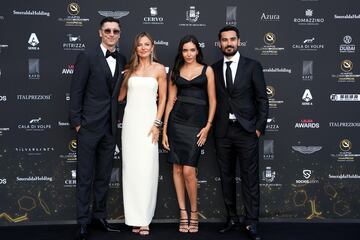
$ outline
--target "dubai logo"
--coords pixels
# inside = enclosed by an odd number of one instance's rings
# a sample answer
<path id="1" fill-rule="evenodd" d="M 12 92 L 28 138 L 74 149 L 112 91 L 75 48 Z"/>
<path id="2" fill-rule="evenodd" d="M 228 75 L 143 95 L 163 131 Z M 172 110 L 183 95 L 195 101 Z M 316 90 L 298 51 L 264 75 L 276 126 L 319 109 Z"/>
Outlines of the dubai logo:
<path id="1" fill-rule="evenodd" d="M 266 91 L 268 98 L 273 98 L 275 95 L 275 90 L 273 86 L 267 86 L 266 89 Z"/>
<path id="2" fill-rule="evenodd" d="M 345 72 L 350 72 L 353 68 L 353 64 L 351 60 L 343 60 L 341 63 L 341 70 Z"/>
<path id="3" fill-rule="evenodd" d="M 97 12 L 102 16 L 107 17 L 112 17 L 116 19 L 119 19 L 123 17 L 128 15 L 129 13 L 129 11 L 111 11 L 105 10 L 101 10 Z"/>
<path id="4" fill-rule="evenodd" d="M 348 35 L 346 35 L 345 37 L 344 35 L 343 42 L 346 44 L 350 44 L 352 41 L 352 37 Z"/>
<path id="5" fill-rule="evenodd" d="M 343 37 L 343 43 L 345 44 L 341 44 L 339 48 L 339 51 L 342 53 L 353 53 L 355 52 L 356 46 L 355 44 L 351 44 L 352 40 L 352 37 L 349 35 L 347 35 Z"/>
<path id="6" fill-rule="evenodd" d="M 68 6 L 67 10 L 70 15 L 75 16 L 73 15 L 78 15 L 80 12 L 80 6 L 76 3 L 70 3 Z"/>
<path id="7" fill-rule="evenodd" d="M 351 150 L 352 146 L 352 142 L 351 144 L 350 140 L 346 139 L 342 139 L 344 140 L 341 140 L 339 145 L 341 150 L 343 151 L 347 151 L 346 152 Z"/>
<path id="8" fill-rule="evenodd" d="M 186 10 L 186 20 L 193 23 L 197 22 L 199 18 L 200 12 L 198 11 L 196 11 L 195 6 L 190 6 L 190 8 L 187 12 Z"/>
<path id="9" fill-rule="evenodd" d="M 77 142 L 74 138 L 73 140 L 71 140 L 68 146 L 69 150 L 72 152 L 76 152 L 77 146 Z"/>
<path id="10" fill-rule="evenodd" d="M 274 33 L 269 32 L 265 34 L 264 37 L 264 43 L 267 45 L 274 45 L 276 41 L 276 37 Z"/>

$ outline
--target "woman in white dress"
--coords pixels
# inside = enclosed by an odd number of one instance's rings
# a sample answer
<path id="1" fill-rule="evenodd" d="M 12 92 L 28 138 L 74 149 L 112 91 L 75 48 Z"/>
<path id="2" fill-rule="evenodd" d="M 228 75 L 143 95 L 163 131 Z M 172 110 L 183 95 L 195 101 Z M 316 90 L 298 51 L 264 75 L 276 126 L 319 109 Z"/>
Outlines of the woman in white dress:
<path id="1" fill-rule="evenodd" d="M 159 162 L 158 147 L 159 129 L 166 102 L 166 74 L 165 67 L 161 64 L 157 62 L 154 51 L 154 40 L 148 33 L 142 32 L 136 36 L 133 47 L 131 59 L 126 71 L 123 85 L 120 91 L 119 101 L 123 101 L 126 96 L 126 103 L 122 128 L 122 156 L 123 196 L 124 204 L 125 224 L 131 226 L 133 232 L 143 235 L 149 235 L 149 226 L 154 215 L 157 196 Z"/>

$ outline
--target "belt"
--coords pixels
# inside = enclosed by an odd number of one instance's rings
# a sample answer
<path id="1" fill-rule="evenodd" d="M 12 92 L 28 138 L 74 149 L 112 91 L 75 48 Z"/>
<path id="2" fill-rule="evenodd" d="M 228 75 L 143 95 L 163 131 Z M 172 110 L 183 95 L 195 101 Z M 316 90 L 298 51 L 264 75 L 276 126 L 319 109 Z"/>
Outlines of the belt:
<path id="1" fill-rule="evenodd" d="M 238 123 L 238 120 L 236 119 L 229 119 L 229 123 L 235 124 L 233 123 Z"/>
<path id="2" fill-rule="evenodd" d="M 190 103 L 198 105 L 205 105 L 203 106 L 207 105 L 206 101 L 202 99 L 194 98 L 196 97 L 182 96 L 177 96 L 177 101 L 183 102 Z"/>

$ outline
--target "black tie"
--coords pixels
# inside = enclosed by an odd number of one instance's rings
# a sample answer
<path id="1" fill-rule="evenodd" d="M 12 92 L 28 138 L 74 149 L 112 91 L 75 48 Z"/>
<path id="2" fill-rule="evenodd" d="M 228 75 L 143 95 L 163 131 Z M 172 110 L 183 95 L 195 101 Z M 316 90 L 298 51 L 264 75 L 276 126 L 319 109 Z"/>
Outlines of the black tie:
<path id="1" fill-rule="evenodd" d="M 113 52 L 111 52 L 108 50 L 107 49 L 105 57 L 107 58 L 111 56 L 115 59 L 117 58 L 117 51 L 116 50 Z"/>
<path id="2" fill-rule="evenodd" d="M 228 92 L 231 93 L 233 88 L 232 72 L 230 66 L 230 65 L 232 62 L 233 61 L 230 61 L 226 62 L 227 66 L 225 74 L 226 78 L 226 84 Z"/>

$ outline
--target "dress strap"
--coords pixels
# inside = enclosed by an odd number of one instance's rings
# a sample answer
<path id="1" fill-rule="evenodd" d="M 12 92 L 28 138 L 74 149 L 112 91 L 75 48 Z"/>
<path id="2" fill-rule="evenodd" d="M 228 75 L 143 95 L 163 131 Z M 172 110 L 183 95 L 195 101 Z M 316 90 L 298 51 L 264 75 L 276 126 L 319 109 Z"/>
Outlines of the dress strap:
<path id="1" fill-rule="evenodd" d="M 202 73 L 200 74 L 204 75 L 208 66 L 209 65 L 204 65 L 202 71 Z"/>

